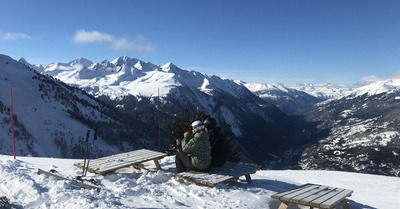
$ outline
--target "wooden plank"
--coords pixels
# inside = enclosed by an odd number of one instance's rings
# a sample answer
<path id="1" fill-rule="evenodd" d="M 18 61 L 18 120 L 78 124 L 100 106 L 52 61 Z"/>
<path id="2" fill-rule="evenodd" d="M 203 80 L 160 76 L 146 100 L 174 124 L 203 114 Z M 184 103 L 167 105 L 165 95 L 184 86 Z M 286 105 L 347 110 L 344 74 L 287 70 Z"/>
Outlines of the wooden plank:
<path id="1" fill-rule="evenodd" d="M 311 195 L 313 194 L 315 190 L 313 189 L 318 188 L 318 185 L 309 185 L 311 186 L 302 189 L 295 192 L 293 192 L 284 196 L 280 197 L 280 199 L 281 201 L 292 202 L 292 200 L 296 198 L 296 197 L 300 195 L 304 196 Z"/>
<path id="2" fill-rule="evenodd" d="M 332 196 L 328 199 L 322 202 L 320 205 L 321 208 L 331 208 L 343 201 L 345 199 L 352 194 L 353 191 L 352 190 L 338 189 L 337 187 L 337 191 L 336 194 Z"/>
<path id="3" fill-rule="evenodd" d="M 93 166 L 91 167 L 100 167 L 101 165 L 105 165 L 105 166 L 113 164 L 119 164 L 127 160 L 132 161 L 142 162 L 150 160 L 156 158 L 161 158 L 166 156 L 166 154 L 162 153 L 160 153 L 148 150 L 139 150 L 135 151 L 132 151 L 128 153 L 124 153 L 116 155 L 109 156 L 97 159 L 91 160 L 89 164 Z M 83 162 L 80 164 L 83 165 Z"/>
<path id="4" fill-rule="evenodd" d="M 339 192 L 343 190 L 344 189 L 338 189 L 337 187 L 337 190 L 330 190 L 330 192 L 324 195 L 319 197 L 319 198 L 312 201 L 312 206 L 317 207 L 330 208 L 334 206 L 332 205 L 328 205 L 322 206 L 323 203 L 330 199 L 336 197 Z"/>
<path id="5" fill-rule="evenodd" d="M 116 170 L 121 168 L 130 166 L 135 165 L 149 160 L 135 160 L 137 161 L 127 161 L 123 163 L 115 164 L 109 164 L 101 166 L 95 169 L 92 169 L 94 173 L 95 172 L 100 174 L 104 174 L 115 171 Z M 150 160 L 152 159 L 148 159 Z"/>
<path id="6" fill-rule="evenodd" d="M 299 204 L 309 205 L 311 206 L 310 202 L 314 202 L 314 200 L 315 200 L 331 192 L 331 191 L 330 187 L 321 185 L 319 185 L 319 187 L 313 190 L 313 194 L 311 194 L 307 196 L 302 196 L 300 200 L 300 196 L 298 201 L 295 201 L 295 203 L 301 203 Z"/>
<path id="7" fill-rule="evenodd" d="M 125 160 L 123 159 L 128 159 L 131 161 L 146 161 L 150 160 L 154 158 L 161 158 L 166 156 L 166 154 L 149 150 L 141 149 L 142 150 L 137 150 L 125 153 L 122 153 L 115 155 L 108 156 L 96 159 L 91 160 L 90 163 L 93 167 L 97 167 L 101 165 L 113 164 L 117 163 L 122 162 Z M 83 167 L 83 162 L 82 160 L 81 166 Z"/>
<path id="8" fill-rule="evenodd" d="M 188 172 L 184 172 L 176 174 L 177 177 L 190 181 L 204 185 L 212 187 L 220 183 L 225 183 L 234 179 L 238 178 L 242 176 L 246 176 L 247 183 L 251 182 L 250 174 L 254 173 L 259 169 L 256 167 L 248 166 L 234 163 L 230 162 L 226 162 L 225 166 L 214 168 L 209 172 L 205 173 L 201 172 L 190 171 Z"/>
<path id="9" fill-rule="evenodd" d="M 137 161 L 146 160 L 144 161 L 150 160 L 154 158 L 161 158 L 166 156 L 166 154 L 152 151 L 148 150 L 135 150 L 137 151 L 132 151 L 128 153 L 124 153 L 116 155 L 109 156 L 97 159 L 90 160 L 90 164 L 96 167 L 96 165 L 103 165 L 109 163 L 113 164 L 114 163 L 122 162 L 126 161 L 123 159 L 128 159 L 131 161 Z M 79 163 L 82 167 L 83 162 Z"/>
<path id="10" fill-rule="evenodd" d="M 281 197 L 292 193 L 296 192 L 305 188 L 307 188 L 311 186 L 311 184 L 304 184 L 304 185 L 288 190 L 278 193 L 271 195 L 271 197 L 277 200 L 280 200 Z"/>
<path id="11" fill-rule="evenodd" d="M 227 181 L 231 179 L 232 178 L 228 176 L 218 175 L 210 175 L 206 173 L 204 173 L 193 171 L 189 171 L 191 172 L 185 172 L 177 174 L 176 175 L 176 176 L 184 179 L 190 181 L 204 185 L 211 187 L 213 187 L 219 183 L 222 183 Z"/>
<path id="12" fill-rule="evenodd" d="M 96 167 L 103 164 L 108 163 L 112 163 L 118 161 L 119 159 L 123 159 L 129 157 L 130 157 L 130 153 L 134 152 L 136 151 L 132 151 L 128 153 L 123 153 L 115 155 L 108 156 L 96 159 L 91 160 L 90 163 L 93 167 Z M 82 163 L 78 163 L 82 165 L 83 167 L 83 160 Z M 138 152 L 137 154 L 139 154 Z"/>

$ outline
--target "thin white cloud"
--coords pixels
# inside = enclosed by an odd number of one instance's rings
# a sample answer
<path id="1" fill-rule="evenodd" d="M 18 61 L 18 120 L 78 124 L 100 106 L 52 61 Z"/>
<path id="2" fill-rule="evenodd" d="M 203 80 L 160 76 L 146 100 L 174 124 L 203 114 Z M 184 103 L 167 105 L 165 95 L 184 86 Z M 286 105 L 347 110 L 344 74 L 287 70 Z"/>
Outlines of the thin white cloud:
<path id="1" fill-rule="evenodd" d="M 376 77 L 378 76 L 373 75 L 370 75 L 362 77 L 362 81 L 367 82 L 373 82 L 378 81 L 383 79 Z"/>
<path id="2" fill-rule="evenodd" d="M 155 50 L 155 49 L 154 45 L 148 43 L 144 43 L 128 41 L 127 39 L 123 38 L 119 39 L 118 39 L 113 42 L 113 47 L 115 50 L 122 51 L 127 51 L 146 52 L 154 52 Z"/>
<path id="3" fill-rule="evenodd" d="M 400 79 L 400 72 L 395 72 L 397 73 L 393 73 L 387 76 L 387 78 L 392 79 Z"/>
<path id="4" fill-rule="evenodd" d="M 103 33 L 96 31 L 92 31 L 78 30 L 75 34 L 73 39 L 75 43 L 79 43 L 83 44 L 88 43 L 93 43 L 112 42 L 114 39 L 115 38 L 111 35 Z"/>
<path id="5" fill-rule="evenodd" d="M 134 40 L 132 41 L 125 38 L 119 38 L 109 34 L 103 33 L 98 31 L 94 31 L 78 30 L 75 34 L 73 40 L 76 43 L 80 44 L 103 43 L 110 43 L 113 49 L 119 51 L 125 51 L 148 52 L 155 52 L 155 47 L 153 44 L 147 43 L 144 36 L 139 36 Z"/>
<path id="6" fill-rule="evenodd" d="M 362 77 L 362 81 L 367 82 L 373 82 L 380 81 L 388 79 L 400 79 L 400 72 L 394 72 L 396 73 L 392 73 L 388 75 L 384 78 L 381 78 L 374 75 L 370 75 Z"/>
<path id="7" fill-rule="evenodd" d="M 33 39 L 28 35 L 23 33 L 11 33 L 13 32 L 1 33 L 0 31 L 0 40 L 3 41 L 9 41 L 22 40 L 20 39 L 25 40 L 29 40 Z"/>

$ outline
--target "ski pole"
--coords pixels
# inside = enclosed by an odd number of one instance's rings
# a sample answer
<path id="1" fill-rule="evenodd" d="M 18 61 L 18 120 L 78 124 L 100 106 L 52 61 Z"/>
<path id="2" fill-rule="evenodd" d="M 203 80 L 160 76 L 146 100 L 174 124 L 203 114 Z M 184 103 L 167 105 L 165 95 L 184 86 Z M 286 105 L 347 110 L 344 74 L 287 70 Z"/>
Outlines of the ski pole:
<path id="1" fill-rule="evenodd" d="M 94 145 L 95 140 L 97 140 L 97 126 L 95 129 L 94 137 L 92 143 L 91 148 L 88 153 L 88 161 L 86 167 L 87 165 L 84 176 L 86 176 L 89 166 L 89 165 L 91 154 L 92 149 L 93 151 Z"/>
<path id="2" fill-rule="evenodd" d="M 86 161 L 88 149 L 88 144 L 89 144 L 88 142 L 90 134 L 90 130 L 87 130 L 86 137 L 86 149 L 84 155 L 84 162 L 82 174 L 82 177 L 85 176 Z"/>

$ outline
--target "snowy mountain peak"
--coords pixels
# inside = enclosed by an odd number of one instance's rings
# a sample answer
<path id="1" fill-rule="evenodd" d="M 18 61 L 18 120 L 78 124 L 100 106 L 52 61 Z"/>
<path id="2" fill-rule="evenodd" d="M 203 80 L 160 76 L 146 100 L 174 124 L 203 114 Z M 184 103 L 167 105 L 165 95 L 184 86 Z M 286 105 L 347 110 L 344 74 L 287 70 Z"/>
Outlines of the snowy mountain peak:
<path id="1" fill-rule="evenodd" d="M 13 67 L 15 66 L 19 66 L 20 67 L 21 64 L 25 64 L 21 62 L 18 62 L 10 57 L 6 55 L 0 54 L 0 63 L 1 69 Z M 18 70 L 25 70 L 26 68 L 18 68 Z M 5 76 L 4 73 L 0 76 Z M 24 59 L 22 59 L 22 61 L 27 61 Z"/>
<path id="2" fill-rule="evenodd" d="M 178 72 L 179 68 L 180 67 L 178 67 L 172 63 L 170 62 L 166 64 L 161 66 L 161 70 L 165 72 Z"/>
<path id="3" fill-rule="evenodd" d="M 78 58 L 66 64 L 70 65 L 68 66 L 73 66 L 78 64 L 83 66 L 85 67 L 89 67 L 93 65 L 94 63 L 91 61 L 87 59 L 80 57 L 82 58 Z"/>
<path id="4" fill-rule="evenodd" d="M 355 91 L 350 94 L 353 96 L 360 96 L 366 94 L 369 96 L 380 94 L 386 92 L 392 91 L 393 90 L 400 89 L 400 79 L 389 79 L 387 80 L 379 81 L 372 83 L 368 85 L 363 86 L 354 90 Z"/>
<path id="5" fill-rule="evenodd" d="M 270 90 L 279 90 L 283 92 L 289 92 L 290 90 L 289 88 L 282 84 L 268 84 L 250 83 L 245 83 L 247 84 L 243 84 L 251 91 L 254 92 Z"/>
<path id="6" fill-rule="evenodd" d="M 125 65 L 134 66 L 139 60 L 125 56 L 120 56 L 122 57 L 119 57 L 112 61 L 111 63 L 115 65 L 116 66 L 120 66 Z"/>
<path id="7" fill-rule="evenodd" d="M 22 57 L 22 58 L 19 59 L 21 60 L 17 61 L 23 64 L 29 64 L 26 60 L 26 59 Z"/>
<path id="8" fill-rule="evenodd" d="M 93 63 L 93 65 L 89 67 L 95 70 L 103 70 L 105 71 L 110 69 L 114 67 L 114 65 L 107 60 L 105 60 L 100 63 Z"/>

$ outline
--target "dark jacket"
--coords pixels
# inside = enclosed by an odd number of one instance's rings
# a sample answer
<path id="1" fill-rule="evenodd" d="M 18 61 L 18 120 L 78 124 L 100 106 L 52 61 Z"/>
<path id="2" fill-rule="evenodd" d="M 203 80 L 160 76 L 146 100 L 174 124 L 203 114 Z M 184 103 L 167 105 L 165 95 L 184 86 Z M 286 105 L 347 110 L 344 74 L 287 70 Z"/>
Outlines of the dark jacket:
<path id="1" fill-rule="evenodd" d="M 226 140 L 223 136 L 219 127 L 215 128 L 208 131 L 209 139 L 211 146 L 211 154 L 212 158 L 211 167 L 218 167 L 223 166 L 227 159 L 228 155 L 228 144 Z"/>

